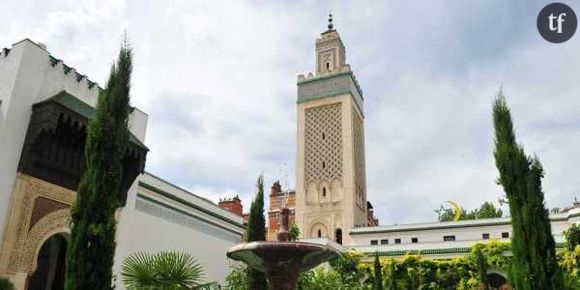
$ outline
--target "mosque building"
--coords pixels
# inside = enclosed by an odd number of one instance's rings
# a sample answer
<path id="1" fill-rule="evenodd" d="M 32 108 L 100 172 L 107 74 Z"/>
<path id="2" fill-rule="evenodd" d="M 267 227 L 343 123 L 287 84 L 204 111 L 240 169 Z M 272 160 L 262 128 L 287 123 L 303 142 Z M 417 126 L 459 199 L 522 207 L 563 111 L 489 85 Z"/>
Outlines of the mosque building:
<path id="1" fill-rule="evenodd" d="M 511 236 L 511 223 L 509 217 L 504 218 L 442 222 L 434 222 L 393 225 L 380 225 L 374 214 L 381 210 L 374 207 L 367 199 L 364 130 L 364 102 L 363 91 L 346 59 L 346 48 L 330 17 L 328 27 L 315 42 L 315 72 L 298 76 L 297 117 L 297 151 L 296 190 L 280 189 L 278 182 L 272 188 L 269 216 L 269 239 L 273 239 L 278 221 L 279 201 L 271 201 L 284 192 L 288 199 L 287 204 L 292 213 L 291 220 L 300 228 L 300 239 L 342 245 L 343 250 L 353 249 L 371 255 L 376 252 L 384 256 L 397 258 L 409 253 L 418 253 L 431 258 L 449 258 L 467 254 L 475 243 L 494 240 L 509 241 Z M 580 223 L 580 203 L 575 202 L 573 206 L 551 215 L 552 232 L 559 248 L 563 247 L 564 239 L 563 233 L 572 223 Z"/>
<path id="2" fill-rule="evenodd" d="M 62 287 L 66 246 L 70 231 L 70 210 L 83 169 L 87 122 L 93 116 L 97 99 L 101 88 L 87 77 L 49 53 L 45 45 L 26 39 L 0 50 L 0 276 L 9 278 L 18 289 L 56 289 Z M 397 258 L 409 252 L 420 253 L 428 258 L 448 258 L 467 254 L 473 244 L 492 240 L 509 241 L 511 233 L 510 218 L 448 222 L 434 222 L 398 225 L 380 225 L 375 215 L 380 209 L 373 206 L 367 196 L 364 98 L 363 91 L 346 59 L 346 48 L 330 17 L 327 28 L 315 42 L 315 68 L 313 73 L 297 76 L 297 145 L 295 189 L 283 188 L 279 181 L 272 184 L 269 196 L 267 240 L 274 240 L 279 226 L 280 208 L 284 206 L 290 209 L 290 222 L 299 228 L 302 240 L 331 244 L 342 250 L 354 249 L 369 255 L 375 254 Z M 203 266 L 208 280 L 221 282 L 229 271 L 230 264 L 225 255 L 228 248 L 242 241 L 245 231 L 245 216 L 240 198 L 224 199 L 216 204 L 145 171 L 148 152 L 145 139 L 148 115 L 137 108 L 131 108 L 129 126 L 131 134 L 124 158 L 122 189 L 120 193 L 125 203 L 118 216 L 117 245 L 113 274 L 119 275 L 123 259 L 133 252 L 170 250 L 190 252 Z M 580 203 L 575 203 L 572 207 L 551 215 L 552 230 L 558 246 L 564 245 L 563 233 L 572 223 L 580 223 Z"/>
<path id="3" fill-rule="evenodd" d="M 78 184 L 84 168 L 84 149 L 88 119 L 94 115 L 98 95 L 101 88 L 87 77 L 49 53 L 45 45 L 26 39 L 0 51 L 0 277 L 8 277 L 18 289 L 62 289 L 64 280 L 64 262 L 70 230 L 70 208 L 74 201 Z M 129 254 L 139 251 L 157 252 L 163 250 L 184 251 L 193 255 L 203 266 L 209 281 L 222 281 L 231 268 L 225 254 L 228 248 L 240 242 L 245 232 L 243 217 L 232 213 L 203 198 L 144 171 L 148 149 L 145 144 L 148 115 L 137 108 L 131 108 L 129 121 L 130 139 L 124 155 L 122 188 L 120 193 L 125 204 L 119 212 L 116 255 L 113 272 L 118 278 L 123 260 Z M 213 245 L 200 252 L 199 245 Z M 121 283 L 116 281 L 116 287 L 122 289 Z"/>

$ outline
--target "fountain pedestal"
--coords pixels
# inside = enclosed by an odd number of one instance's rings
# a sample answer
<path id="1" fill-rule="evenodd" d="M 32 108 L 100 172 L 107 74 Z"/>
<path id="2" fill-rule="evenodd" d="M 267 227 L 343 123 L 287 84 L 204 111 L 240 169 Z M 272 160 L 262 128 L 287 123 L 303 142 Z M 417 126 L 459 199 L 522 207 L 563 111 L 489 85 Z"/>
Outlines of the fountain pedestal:
<path id="1" fill-rule="evenodd" d="M 297 282 L 299 273 L 313 268 L 322 263 L 339 256 L 339 252 L 335 248 L 325 245 L 303 242 L 291 242 L 288 230 L 288 219 L 289 211 L 286 207 L 281 210 L 282 221 L 280 229 L 277 236 L 279 241 L 260 241 L 240 244 L 228 249 L 227 256 L 232 259 L 244 262 L 250 267 L 264 273 L 272 290 L 292 290 L 296 289 Z"/>

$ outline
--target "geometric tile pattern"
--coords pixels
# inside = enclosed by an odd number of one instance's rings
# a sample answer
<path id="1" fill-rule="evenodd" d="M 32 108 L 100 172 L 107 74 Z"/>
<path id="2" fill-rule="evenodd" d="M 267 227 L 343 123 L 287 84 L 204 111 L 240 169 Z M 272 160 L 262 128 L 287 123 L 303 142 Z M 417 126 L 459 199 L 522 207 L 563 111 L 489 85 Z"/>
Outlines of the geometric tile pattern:
<path id="1" fill-rule="evenodd" d="M 305 179 L 307 184 L 313 181 L 318 182 L 324 180 L 330 182 L 336 179 L 341 181 L 343 168 L 342 161 L 343 157 L 342 140 L 342 103 L 333 104 L 305 109 Z"/>
<path id="2" fill-rule="evenodd" d="M 364 139 L 364 132 L 363 123 L 361 119 L 356 112 L 356 108 L 353 108 L 352 120 L 353 128 L 354 155 L 355 175 L 355 181 L 356 201 L 359 206 L 364 209 L 365 204 L 366 180 L 365 150 Z"/>

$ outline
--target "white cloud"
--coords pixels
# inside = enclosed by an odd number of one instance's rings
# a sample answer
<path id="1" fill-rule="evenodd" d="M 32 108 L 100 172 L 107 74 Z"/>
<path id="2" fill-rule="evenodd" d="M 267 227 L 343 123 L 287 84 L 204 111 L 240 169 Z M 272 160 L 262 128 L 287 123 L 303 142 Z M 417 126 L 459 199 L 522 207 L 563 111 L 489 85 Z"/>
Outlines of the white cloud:
<path id="1" fill-rule="evenodd" d="M 296 75 L 313 70 L 314 62 L 314 40 L 325 27 L 325 14 L 330 7 L 335 15 L 335 25 L 347 46 L 347 56 L 365 92 L 368 194 L 382 223 L 433 220 L 434 211 L 444 200 L 455 200 L 469 209 L 487 200 L 496 201 L 502 190 L 495 183 L 491 114 L 491 99 L 502 81 L 514 115 L 519 139 L 530 153 L 538 153 L 546 169 L 545 189 L 549 206 L 566 206 L 580 190 L 577 165 L 580 160 L 580 101 L 577 77 L 580 73 L 579 37 L 560 45 L 547 44 L 535 31 L 535 17 L 544 4 L 497 1 L 422 3 L 371 1 L 355 7 L 346 2 L 327 2 L 257 3 L 249 1 L 112 1 L 21 1 L 5 4 L 0 14 L 5 21 L 0 38 L 0 44 L 7 46 L 25 37 L 46 43 L 52 53 L 96 81 L 104 83 L 110 64 L 115 58 L 123 30 L 128 30 L 135 53 L 135 63 L 132 102 L 150 115 L 146 144 L 151 148 L 147 166 L 149 171 L 213 200 L 239 192 L 248 210 L 257 174 L 266 174 L 266 192 L 273 180 L 279 178 L 281 163 L 287 163 L 291 185 L 294 179 L 296 143 Z"/>

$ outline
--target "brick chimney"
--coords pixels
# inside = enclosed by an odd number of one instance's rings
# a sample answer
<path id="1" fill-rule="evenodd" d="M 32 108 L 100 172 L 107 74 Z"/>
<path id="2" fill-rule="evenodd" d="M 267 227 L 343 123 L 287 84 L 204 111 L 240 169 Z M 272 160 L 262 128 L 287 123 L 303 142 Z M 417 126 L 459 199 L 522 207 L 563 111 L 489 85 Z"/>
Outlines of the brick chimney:
<path id="1" fill-rule="evenodd" d="M 236 196 L 230 199 L 220 199 L 218 205 L 221 208 L 229 211 L 233 213 L 242 217 L 243 217 L 243 206 L 241 201 L 238 195 L 236 195 Z"/>

